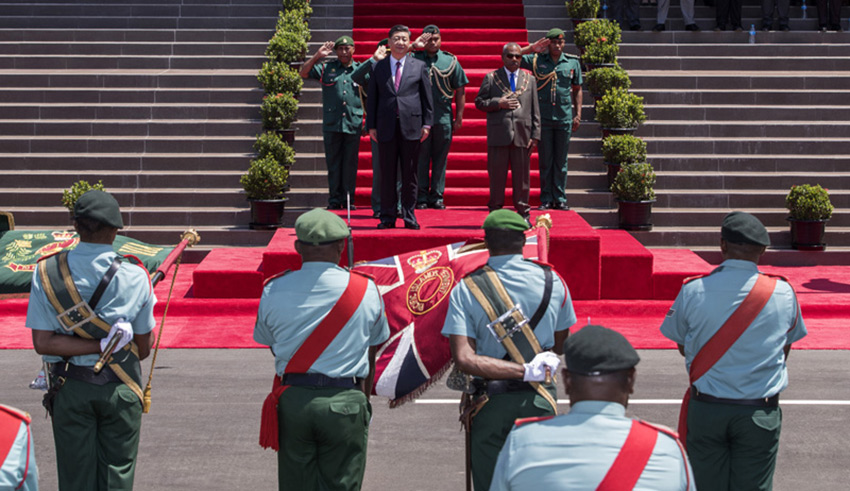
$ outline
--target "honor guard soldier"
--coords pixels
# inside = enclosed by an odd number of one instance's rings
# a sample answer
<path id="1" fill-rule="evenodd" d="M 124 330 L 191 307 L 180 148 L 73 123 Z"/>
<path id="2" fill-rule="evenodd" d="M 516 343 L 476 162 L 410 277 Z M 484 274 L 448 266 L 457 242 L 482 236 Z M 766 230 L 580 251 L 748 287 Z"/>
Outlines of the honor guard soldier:
<path id="1" fill-rule="evenodd" d="M 691 384 L 680 412 L 679 432 L 691 457 L 697 486 L 701 490 L 771 490 L 779 442 L 782 416 L 778 403 L 779 393 L 789 385 L 786 362 L 792 344 L 807 334 L 793 287 L 783 278 L 760 273 L 756 264 L 770 242 L 767 230 L 755 216 L 743 212 L 731 212 L 722 222 L 720 248 L 724 261 L 709 275 L 686 281 L 660 328 L 662 334 L 676 343 L 685 360 Z"/>
<path id="2" fill-rule="evenodd" d="M 541 136 L 538 148 L 541 195 L 540 210 L 556 209 L 561 210 L 568 210 L 566 191 L 569 146 L 572 133 L 579 129 L 582 109 L 582 73 L 578 57 L 564 52 L 564 32 L 558 28 L 549 30 L 546 37 L 524 48 L 521 67 L 530 70 L 536 76 L 541 120 Z"/>
<path id="3" fill-rule="evenodd" d="M 0 404 L 0 489 L 5 490 L 28 491 L 38 491 L 38 471 L 35 458 L 35 446 L 32 440 L 30 428 L 31 418 L 29 414 L 12 407 Z"/>
<path id="4" fill-rule="evenodd" d="M 635 381 L 635 367 L 639 360 L 637 352 L 621 334 L 601 326 L 586 326 L 565 341 L 563 349 L 566 366 L 562 374 L 565 391 L 570 401 L 570 412 L 565 415 L 517 420 L 500 453 L 490 491 L 541 489 L 551 490 L 629 489 L 660 491 L 681 491 L 696 490 L 685 451 L 671 430 L 624 416 Z"/>
<path id="5" fill-rule="evenodd" d="M 352 60 L 355 49 L 353 39 L 348 36 L 342 36 L 334 42 L 329 41 L 323 44 L 313 56 L 303 64 L 299 72 L 302 78 L 312 78 L 318 80 L 322 87 L 323 124 L 322 128 L 329 187 L 328 209 L 344 209 L 349 197 L 353 210 L 358 159 L 358 151 L 364 113 L 363 95 L 356 80 L 360 76 L 367 79 L 372 67 L 370 62 L 359 63 Z M 333 52 L 337 53 L 337 60 L 318 63 Z"/>
<path id="6" fill-rule="evenodd" d="M 303 262 L 301 270 L 283 273 L 268 280 L 262 293 L 253 337 L 256 342 L 270 347 L 275 359 L 276 375 L 272 392 L 264 404 L 260 444 L 278 450 L 279 489 L 306 490 L 335 489 L 360 490 L 365 469 L 368 428 L 372 413 L 369 401 L 374 375 L 376 347 L 390 336 L 380 292 L 372 280 L 360 273 L 348 271 L 338 266 L 349 230 L 341 218 L 325 210 L 315 209 L 300 216 L 295 223 L 296 237 L 295 247 Z"/>
<path id="7" fill-rule="evenodd" d="M 427 25 L 422 32 L 430 35 L 424 43 L 424 51 L 416 52 L 412 55 L 425 62 L 430 74 L 434 105 L 434 121 L 429 138 L 422 142 L 418 165 L 418 176 L 419 188 L 417 202 L 417 209 L 433 208 L 438 209 L 445 209 L 443 196 L 445 188 L 446 166 L 453 133 L 459 131 L 462 125 L 465 102 L 465 86 L 470 82 L 455 55 L 441 50 L 441 36 L 439 28 L 435 25 Z M 452 104 L 454 98 L 456 109 L 453 119 Z"/>
<path id="8" fill-rule="evenodd" d="M 486 245 L 490 254 L 487 264 L 467 276 L 452 290 L 449 307 L 442 334 L 449 337 L 453 361 L 461 372 L 473 376 L 471 394 L 465 394 L 462 420 L 468 432 L 468 449 L 471 453 L 471 472 L 475 489 L 481 491 L 489 488 L 498 453 L 516 418 L 556 414 L 556 389 L 551 380 L 561 359 L 549 349 L 559 352 L 576 318 L 567 287 L 549 265 L 525 260 L 522 255 L 528 224 L 520 215 L 508 210 L 496 210 L 489 214 L 483 224 Z"/>
<path id="9" fill-rule="evenodd" d="M 75 249 L 46 257 L 38 263 L 33 278 L 25 325 L 32 330 L 34 348 L 50 366 L 51 386 L 44 400 L 52 419 L 60 490 L 101 490 L 132 489 L 140 432 L 142 407 L 141 370 L 140 361 L 149 355 L 153 340 L 151 333 L 155 325 L 153 311 L 156 301 L 147 270 L 114 253 L 112 244 L 123 222 L 117 201 L 108 193 L 98 190 L 89 190 L 78 199 L 74 207 L 74 227 L 81 241 Z M 114 337 L 119 339 L 104 368 L 97 372 L 93 368 Z"/>

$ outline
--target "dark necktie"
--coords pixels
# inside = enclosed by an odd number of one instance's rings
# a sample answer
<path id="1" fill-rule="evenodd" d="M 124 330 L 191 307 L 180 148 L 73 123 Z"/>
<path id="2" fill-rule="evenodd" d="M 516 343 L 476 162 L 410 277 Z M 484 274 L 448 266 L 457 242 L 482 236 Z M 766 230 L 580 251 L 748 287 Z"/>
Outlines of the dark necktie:
<path id="1" fill-rule="evenodd" d="M 515 92 L 516 90 L 515 73 L 511 73 L 510 76 L 510 84 L 512 92 Z"/>

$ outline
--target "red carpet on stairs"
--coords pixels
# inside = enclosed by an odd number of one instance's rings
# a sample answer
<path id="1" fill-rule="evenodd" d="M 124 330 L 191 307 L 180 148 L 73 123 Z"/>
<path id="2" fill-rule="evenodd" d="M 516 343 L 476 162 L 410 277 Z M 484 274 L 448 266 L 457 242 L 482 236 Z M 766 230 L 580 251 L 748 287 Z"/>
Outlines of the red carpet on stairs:
<path id="1" fill-rule="evenodd" d="M 475 108 L 474 100 L 485 74 L 502 66 L 501 51 L 506 42 L 527 43 L 528 35 L 525 26 L 524 9 L 522 0 L 465 0 L 461 2 L 438 1 L 433 3 L 410 0 L 386 1 L 354 0 L 353 34 L 358 61 L 367 58 L 374 52 L 377 42 L 387 36 L 389 28 L 400 23 L 410 27 L 414 39 L 419 36 L 426 25 L 435 24 L 441 29 L 442 50 L 456 55 L 470 82 L 466 87 L 466 104 L 464 110 L 463 126 L 454 136 L 447 162 L 445 201 L 447 206 L 485 206 L 489 196 L 486 160 L 487 147 L 485 114 Z M 357 189 L 355 201 L 357 206 L 370 206 L 372 175 L 371 148 L 368 136 L 361 139 L 358 163 Z M 531 161 L 531 205 L 539 204 L 539 175 L 536 152 Z M 507 189 L 507 206 L 511 204 L 510 189 Z"/>

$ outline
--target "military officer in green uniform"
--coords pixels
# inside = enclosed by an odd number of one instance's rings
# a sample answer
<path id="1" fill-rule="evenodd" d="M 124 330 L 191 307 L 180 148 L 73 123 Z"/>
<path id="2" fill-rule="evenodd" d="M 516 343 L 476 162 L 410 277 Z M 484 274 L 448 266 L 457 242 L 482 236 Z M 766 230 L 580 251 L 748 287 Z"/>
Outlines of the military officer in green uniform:
<path id="1" fill-rule="evenodd" d="M 411 45 L 416 46 L 425 38 L 423 51 L 417 51 L 412 55 L 416 58 L 424 61 L 429 71 L 434 102 L 434 121 L 430 135 L 421 145 L 418 166 L 418 178 L 419 186 L 417 200 L 417 208 L 422 209 L 428 208 L 445 209 L 443 197 L 445 186 L 446 164 L 453 133 L 459 130 L 462 125 L 465 101 L 465 86 L 470 82 L 455 55 L 441 50 L 441 36 L 439 28 L 435 25 L 427 25 L 423 31 L 424 36 Z M 456 111 L 453 119 L 452 104 L 453 97 L 456 105 Z"/>
<path id="2" fill-rule="evenodd" d="M 569 292 L 565 284 L 549 266 L 523 259 L 525 232 L 529 227 L 524 218 L 511 210 L 499 209 L 490 213 L 484 222 L 485 240 L 490 256 L 486 265 L 464 278 L 452 291 L 442 334 L 449 338 L 453 360 L 460 371 L 473 376 L 474 393 L 470 407 L 474 409 L 465 423 L 470 434 L 471 470 L 474 487 L 477 491 L 489 489 L 494 467 L 503 443 L 517 418 L 556 414 L 555 386 L 550 379 L 546 384 L 546 373 L 555 374 L 560 358 L 549 349 L 559 352 L 576 318 Z M 500 315 L 504 307 L 515 307 L 505 313 L 516 322 L 508 326 L 508 320 L 494 322 L 490 314 Z M 523 320 L 527 322 L 522 329 L 508 333 L 499 329 L 520 325 Z"/>
<path id="3" fill-rule="evenodd" d="M 253 336 L 256 342 L 271 347 L 276 371 L 275 387 L 265 404 L 279 423 L 272 435 L 278 447 L 279 489 L 313 491 L 333 489 L 340 490 L 359 490 L 365 470 L 368 431 L 372 410 L 368 400 L 374 378 L 377 347 L 389 337 L 389 329 L 381 296 L 375 283 L 366 276 L 340 268 L 338 264 L 350 231 L 341 218 L 323 209 L 315 209 L 300 216 L 295 223 L 296 240 L 295 247 L 302 259 L 302 268 L 270 278 L 263 289 Z M 265 406 L 261 435 L 269 435 Z"/>
<path id="4" fill-rule="evenodd" d="M 541 193 L 540 197 L 541 203 L 540 210 L 556 209 L 568 210 L 566 191 L 569 145 L 572 132 L 576 132 L 580 125 L 582 106 L 582 74 L 578 57 L 564 52 L 565 38 L 562 29 L 553 28 L 547 33 L 546 37 L 524 48 L 521 67 L 532 71 L 536 78 L 542 128 L 538 149 Z"/>
<path id="5" fill-rule="evenodd" d="M 359 84 L 354 81 L 362 73 L 363 77 L 368 77 L 372 67 L 370 62 L 360 63 L 353 61 L 354 43 L 350 36 L 342 36 L 334 42 L 329 41 L 323 44 L 313 56 L 305 62 L 300 71 L 301 78 L 312 78 L 318 80 L 322 85 L 323 127 L 323 137 L 329 189 L 328 209 L 343 209 L 349 197 L 353 207 L 358 159 L 358 150 L 362 127 L 364 106 Z M 329 56 L 333 51 L 337 54 L 337 60 L 319 63 L 324 58 Z"/>
<path id="6" fill-rule="evenodd" d="M 52 419 L 59 487 L 61 491 L 132 490 L 141 427 L 142 401 L 140 360 L 148 356 L 153 340 L 151 333 L 155 323 L 153 312 L 156 299 L 146 270 L 117 256 L 112 245 L 118 230 L 124 226 L 117 201 L 109 193 L 91 189 L 78 199 L 74 208 L 74 227 L 81 241 L 75 249 L 47 257 L 39 262 L 34 273 L 25 325 L 31 329 L 34 348 L 51 367 Z M 118 342 L 108 363 L 99 373 L 93 369 L 111 339 L 116 337 Z"/>

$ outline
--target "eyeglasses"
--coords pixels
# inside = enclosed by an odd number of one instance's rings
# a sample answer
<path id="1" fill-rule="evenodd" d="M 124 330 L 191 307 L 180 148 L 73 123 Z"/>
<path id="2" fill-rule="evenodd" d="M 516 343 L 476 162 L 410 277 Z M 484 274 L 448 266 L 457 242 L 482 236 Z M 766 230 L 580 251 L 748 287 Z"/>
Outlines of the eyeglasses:
<path id="1" fill-rule="evenodd" d="M 504 55 L 506 58 L 513 59 L 521 59 L 522 55 L 520 54 L 511 54 L 509 53 Z"/>

